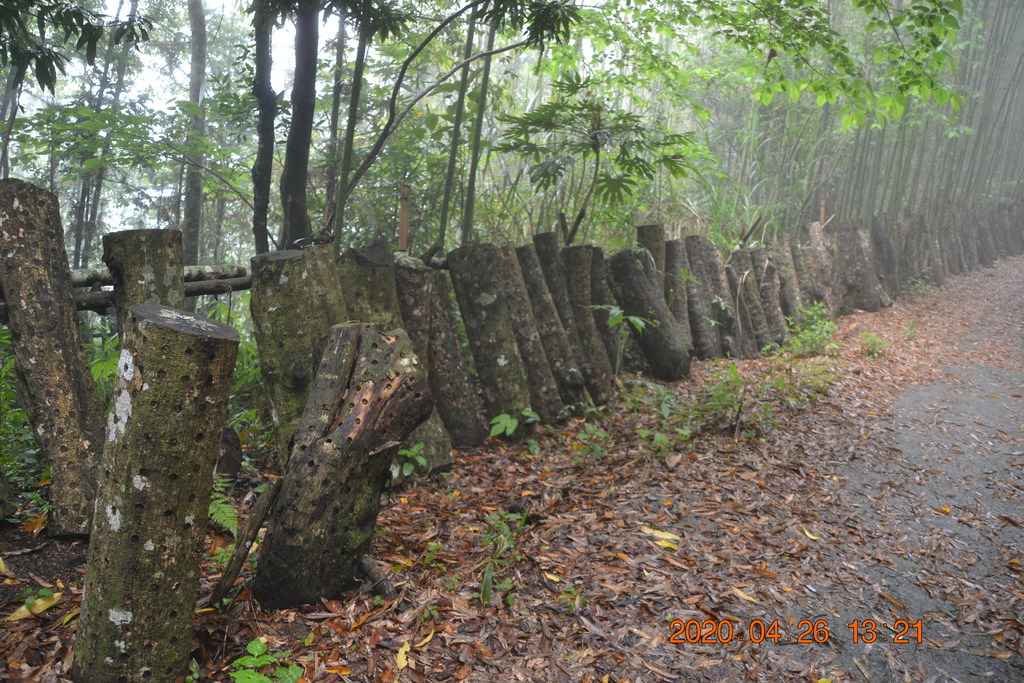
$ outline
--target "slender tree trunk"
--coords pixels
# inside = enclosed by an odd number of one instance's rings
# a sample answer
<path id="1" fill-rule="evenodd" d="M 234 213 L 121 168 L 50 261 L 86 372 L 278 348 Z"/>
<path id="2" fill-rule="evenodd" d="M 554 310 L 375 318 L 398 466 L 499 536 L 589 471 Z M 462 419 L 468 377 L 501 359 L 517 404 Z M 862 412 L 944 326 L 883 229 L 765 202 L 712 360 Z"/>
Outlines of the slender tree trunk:
<path id="1" fill-rule="evenodd" d="M 446 236 L 449 208 L 452 194 L 454 189 L 459 147 L 461 142 L 461 131 L 470 71 L 468 63 L 462 70 L 451 136 L 448 163 L 446 171 L 443 197 L 440 211 L 438 243 L 443 247 Z M 468 24 L 463 59 L 469 59 L 473 53 L 476 20 L 475 16 L 471 15 Z"/>
<path id="2" fill-rule="evenodd" d="M 327 227 L 331 218 L 331 213 L 335 208 L 340 164 L 338 142 L 341 97 L 344 80 L 343 76 L 347 41 L 346 27 L 347 13 L 343 7 L 337 9 L 339 16 L 339 27 L 335 45 L 335 61 L 332 84 L 332 100 L 329 129 L 327 181 L 325 193 L 325 205 L 324 227 Z"/>
<path id="3" fill-rule="evenodd" d="M 363 84 L 363 76 L 366 64 L 366 53 L 373 34 L 371 21 L 365 17 L 360 22 L 357 50 L 353 71 L 340 175 L 338 183 L 338 198 L 333 231 L 334 239 L 333 243 L 335 258 L 340 257 L 342 245 L 342 237 L 345 227 L 345 210 L 349 196 L 348 187 L 353 158 L 355 131 L 358 120 L 359 106 Z"/>
<path id="4" fill-rule="evenodd" d="M 282 232 L 281 247 L 290 248 L 298 240 L 312 236 L 307 200 L 309 158 L 316 101 L 317 55 L 318 51 L 320 4 L 315 0 L 303 0 L 298 6 L 295 13 L 295 64 L 291 124 L 286 144 L 285 161 L 280 184 L 284 223 Z"/>
<path id="5" fill-rule="evenodd" d="M 258 111 L 256 156 L 251 172 L 253 187 L 253 212 L 252 227 L 257 255 L 270 251 L 268 223 L 275 135 L 274 131 L 277 106 L 277 98 L 271 83 L 272 60 L 271 39 L 273 24 L 273 15 L 267 4 L 270 0 L 257 0 L 254 19 L 255 37 L 255 72 L 253 86 L 253 93 L 257 101 Z"/>
<path id="6" fill-rule="evenodd" d="M 477 103 L 477 117 L 474 134 L 471 159 L 468 177 L 465 209 L 463 213 L 462 224 L 461 244 L 467 244 L 472 240 L 475 205 L 475 194 L 477 170 L 482 150 L 481 143 L 487 108 L 487 100 L 491 62 L 491 58 L 489 54 L 484 60 L 480 84 L 480 91 Z M 492 51 L 498 24 L 498 20 L 496 16 L 490 25 L 485 51 Z"/>
<path id="7" fill-rule="evenodd" d="M 190 101 L 194 109 L 190 117 L 190 128 L 186 147 L 191 148 L 201 143 L 206 131 L 206 123 L 203 100 L 206 81 L 207 51 L 206 18 L 202 0 L 188 0 L 188 12 L 191 31 L 190 48 L 191 54 Z M 189 154 L 185 182 L 184 213 L 181 229 L 184 263 L 190 265 L 199 264 L 199 254 L 200 234 L 203 223 L 203 170 L 206 155 L 196 152 Z"/>

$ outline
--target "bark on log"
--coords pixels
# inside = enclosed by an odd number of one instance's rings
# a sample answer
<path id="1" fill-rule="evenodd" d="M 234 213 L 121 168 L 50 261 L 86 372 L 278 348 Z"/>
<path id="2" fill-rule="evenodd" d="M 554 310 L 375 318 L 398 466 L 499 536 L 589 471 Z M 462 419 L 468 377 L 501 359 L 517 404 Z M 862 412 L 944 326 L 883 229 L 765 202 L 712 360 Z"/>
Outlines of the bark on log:
<path id="1" fill-rule="evenodd" d="M 581 346 L 584 376 L 590 378 L 591 396 L 597 405 L 605 405 L 611 399 L 613 388 L 612 370 L 605 346 L 597 327 L 594 315 L 591 286 L 592 260 L 594 248 L 588 244 L 563 248 L 562 255 L 568 277 L 568 294 Z"/>
<path id="2" fill-rule="evenodd" d="M 616 303 L 609 287 L 608 282 L 607 266 L 602 248 L 594 246 L 591 255 L 591 296 L 594 307 L 593 312 L 595 324 L 602 338 L 611 367 L 612 377 L 618 376 L 621 357 L 621 341 L 620 330 L 612 329 L 609 323 L 612 306 Z"/>
<path id="3" fill-rule="evenodd" d="M 236 279 L 248 277 L 249 273 L 245 266 L 224 264 L 215 266 L 203 265 L 188 265 L 183 267 L 183 278 L 185 283 L 231 279 Z M 76 288 L 98 286 L 112 286 L 114 282 L 114 276 L 108 269 L 98 268 L 71 270 L 72 286 Z"/>
<path id="4" fill-rule="evenodd" d="M 752 331 L 756 344 L 757 355 L 743 357 L 757 357 L 764 348 L 775 346 L 773 341 L 762 306 L 758 283 L 749 252 L 744 247 L 739 247 L 732 252 L 731 263 L 737 267 L 745 306 L 752 325 Z"/>
<path id="5" fill-rule="evenodd" d="M 535 322 L 563 403 L 577 414 L 582 413 L 582 408 L 591 401 L 586 389 L 584 378 L 570 344 L 568 336 L 554 303 L 534 247 L 530 244 L 516 248 L 516 254 L 532 308 Z"/>
<path id="6" fill-rule="evenodd" d="M 332 326 L 348 319 L 334 265 L 331 245 L 319 245 L 308 249 L 270 252 L 252 258 L 253 287 L 250 305 L 255 335 L 259 351 L 261 373 L 272 407 L 277 433 L 278 460 L 282 463 L 290 451 L 289 443 L 297 423 L 305 408 L 309 390 L 319 363 L 323 338 Z"/>
<path id="7" fill-rule="evenodd" d="M 337 325 L 331 329 L 308 404 L 295 434 L 294 448 L 260 553 L 253 593 L 264 609 L 271 610 L 317 602 L 322 598 L 336 598 L 358 583 L 360 558 L 370 550 L 382 493 L 391 475 L 390 467 L 398 446 L 430 415 L 431 405 L 428 386 L 406 333 L 400 329 L 384 334 L 377 325 Z"/>
<path id="8" fill-rule="evenodd" d="M 731 295 L 728 284 L 725 279 L 724 268 L 718 249 L 705 236 L 691 235 L 686 237 L 686 248 L 692 272 L 696 278 L 706 289 L 708 300 L 719 339 L 721 355 L 740 356 L 733 349 L 737 322 L 734 313 L 728 304 Z"/>
<path id="9" fill-rule="evenodd" d="M 645 270 L 655 283 L 658 291 L 664 292 L 666 285 L 666 241 L 663 223 L 652 223 L 638 226 L 636 230 L 637 244 L 646 249 L 650 256 L 650 261 L 644 260 Z M 653 266 L 653 272 L 647 269 Z"/>
<path id="10" fill-rule="evenodd" d="M 401 260 L 396 265 L 396 285 L 401 313 L 406 329 L 422 364 L 427 368 L 428 380 L 436 408 L 451 438 L 453 444 L 460 447 L 474 446 L 484 442 L 489 433 L 482 415 L 483 410 L 478 388 L 465 360 L 458 336 L 455 316 L 452 308 L 448 276 L 444 271 L 432 269 L 412 260 Z"/>
<path id="11" fill-rule="evenodd" d="M 876 260 L 870 232 L 858 220 L 840 223 L 835 229 L 833 240 L 834 247 L 833 268 L 833 289 L 840 314 L 847 314 L 857 310 L 872 312 L 891 305 L 892 301 L 882 287 L 876 275 L 875 266 Z"/>
<path id="12" fill-rule="evenodd" d="M 120 358 L 104 453 L 75 652 L 74 677 L 76 681 L 173 681 L 185 672 L 192 646 L 193 620 L 199 585 L 209 504 L 221 430 L 225 420 L 239 338 L 237 332 L 229 326 L 176 309 L 148 304 L 131 307 Z"/>
<path id="13" fill-rule="evenodd" d="M 655 376 L 661 380 L 673 382 L 689 374 L 691 358 L 684 344 L 679 326 L 665 304 L 662 294 L 646 276 L 637 260 L 637 254 L 631 250 L 625 250 L 609 259 L 610 285 L 616 298 L 626 315 L 642 317 L 650 321 L 641 332 L 631 329 Z"/>
<path id="14" fill-rule="evenodd" d="M 692 236 L 686 238 L 682 243 L 687 246 L 687 256 L 692 276 L 686 283 L 688 314 L 696 357 L 703 360 L 723 357 L 720 335 L 714 310 L 712 288 L 700 262 L 690 258 L 689 247 L 698 237 Z"/>
<path id="15" fill-rule="evenodd" d="M 803 326 L 802 311 L 804 304 L 792 254 L 791 244 L 788 236 L 784 235 L 779 239 L 773 252 L 777 262 L 780 287 L 780 303 L 784 316 L 790 320 L 798 328 Z"/>
<path id="16" fill-rule="evenodd" d="M 771 342 L 779 346 L 783 344 L 787 335 L 785 319 L 781 307 L 781 285 L 778 271 L 772 254 L 762 247 L 748 249 L 755 277 L 756 275 L 761 303 L 770 336 Z"/>
<path id="17" fill-rule="evenodd" d="M 349 315 L 355 320 L 382 324 L 384 329 L 396 329 L 404 325 L 398 303 L 395 275 L 395 257 L 389 246 L 383 242 L 376 242 L 368 247 L 345 250 L 337 264 L 338 275 Z"/>
<path id="18" fill-rule="evenodd" d="M 103 441 L 103 408 L 85 358 L 82 338 L 75 314 L 70 276 L 57 197 L 20 180 L 0 180 L 0 252 L 5 256 L 0 263 L 0 289 L 14 305 L 8 313 L 18 383 L 35 438 L 51 469 L 51 504 L 48 533 L 54 536 L 87 534 L 92 520 L 96 473 Z"/>
<path id="19" fill-rule="evenodd" d="M 501 284 L 498 251 L 493 244 L 468 244 L 449 253 L 448 262 L 456 295 L 465 325 L 478 376 L 482 385 L 485 410 L 489 421 L 504 413 L 521 422 L 512 438 L 524 436 L 528 430 L 522 421 L 522 411 L 530 408 L 529 396 L 524 369 L 516 345 Z"/>
<path id="20" fill-rule="evenodd" d="M 739 359 L 754 359 L 760 356 L 757 340 L 753 332 L 753 325 L 744 293 L 744 274 L 736 264 L 731 263 L 725 267 L 725 274 L 731 290 L 731 297 L 730 301 L 737 321 L 734 340 L 734 356 Z"/>
<path id="21" fill-rule="evenodd" d="M 103 237 L 104 252 L 102 257 L 111 274 L 119 335 L 123 338 L 127 328 L 127 315 L 130 307 L 139 304 L 160 304 L 173 308 L 185 308 L 183 270 L 182 233 L 177 230 L 127 230 L 108 234 Z"/>
<path id="22" fill-rule="evenodd" d="M 692 279 L 684 240 L 670 240 L 665 242 L 665 264 L 664 268 L 665 282 L 664 292 L 667 305 L 678 323 L 684 335 L 684 341 L 693 355 L 694 342 L 689 319 L 689 308 L 687 288 L 687 280 Z"/>
<path id="23" fill-rule="evenodd" d="M 527 379 L 531 406 L 544 424 L 553 424 L 561 419 L 565 410 L 535 322 L 532 308 L 514 248 L 510 246 L 498 247 L 501 276 L 511 325 Z"/>
<path id="24" fill-rule="evenodd" d="M 533 240 L 536 255 L 541 267 L 551 297 L 568 339 L 570 347 L 577 364 L 581 366 L 583 357 L 581 345 L 572 313 L 572 307 L 569 300 L 566 269 L 560 255 L 558 237 L 553 231 L 534 235 Z M 584 378 L 587 379 L 584 371 Z"/>

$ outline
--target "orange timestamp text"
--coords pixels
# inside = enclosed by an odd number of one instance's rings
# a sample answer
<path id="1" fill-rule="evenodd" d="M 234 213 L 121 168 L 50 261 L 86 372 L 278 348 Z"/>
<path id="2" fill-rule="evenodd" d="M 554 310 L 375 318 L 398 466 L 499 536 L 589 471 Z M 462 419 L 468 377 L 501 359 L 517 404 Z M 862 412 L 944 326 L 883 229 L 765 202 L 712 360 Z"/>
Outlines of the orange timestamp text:
<path id="1" fill-rule="evenodd" d="M 764 621 L 759 619 L 749 622 L 746 628 L 746 639 L 754 643 L 761 643 L 767 640 L 775 643 L 786 642 L 801 644 L 827 643 L 832 636 L 828 620 L 802 620 L 797 623 L 795 632 L 780 627 L 779 620 Z M 852 636 L 852 643 L 889 642 L 899 644 L 923 643 L 922 621 L 895 620 L 892 624 L 867 620 L 856 620 L 846 625 Z M 710 643 L 727 643 L 744 635 L 741 628 L 730 620 L 674 620 L 669 624 L 672 631 L 668 642 L 679 644 Z"/>

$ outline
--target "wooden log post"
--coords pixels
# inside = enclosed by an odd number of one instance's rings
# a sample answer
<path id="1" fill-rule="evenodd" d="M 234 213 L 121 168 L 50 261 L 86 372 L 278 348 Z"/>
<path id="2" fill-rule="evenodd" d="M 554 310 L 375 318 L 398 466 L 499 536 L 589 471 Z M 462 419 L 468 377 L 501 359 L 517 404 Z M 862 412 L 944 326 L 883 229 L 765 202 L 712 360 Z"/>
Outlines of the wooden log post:
<path id="1" fill-rule="evenodd" d="M 385 330 L 405 328 L 397 281 L 397 263 L 393 252 L 386 242 L 378 241 L 368 247 L 346 250 L 338 261 L 337 268 L 349 315 L 355 320 L 366 323 L 380 323 Z M 414 471 L 423 475 L 433 470 L 447 470 L 454 462 L 451 440 L 438 412 L 432 411 L 430 417 L 411 434 L 400 450 L 410 450 L 420 445 L 419 455 L 425 460 L 425 465 L 416 464 Z M 427 336 L 418 333 L 409 333 L 416 353 L 422 360 L 424 371 L 429 375 L 430 363 L 428 359 Z"/>
<path id="2" fill-rule="evenodd" d="M 783 314 L 798 328 L 803 326 L 803 316 L 802 311 L 804 303 L 793 258 L 790 240 L 788 235 L 782 235 L 776 244 L 773 252 L 777 265 L 780 288 L 780 304 Z"/>
<path id="3" fill-rule="evenodd" d="M 526 376 L 532 409 L 537 413 L 543 423 L 552 424 L 562 419 L 565 410 L 534 318 L 533 311 L 514 248 L 510 246 L 498 247 L 498 253 L 509 318 Z"/>
<path id="4" fill-rule="evenodd" d="M 9 303 L 9 320 L 18 385 L 38 445 L 51 470 L 51 509 L 47 531 L 52 536 L 89 534 L 93 511 L 96 472 L 103 443 L 103 407 L 85 358 L 82 336 L 76 318 L 58 200 L 53 194 L 19 180 L 0 180 L 0 289 Z"/>
<path id="5" fill-rule="evenodd" d="M 687 287 L 688 280 L 692 279 L 684 240 L 669 240 L 664 242 L 665 258 L 664 275 L 665 281 L 664 294 L 669 309 L 677 321 L 684 336 L 684 342 L 693 354 L 694 342 L 689 317 L 689 307 Z"/>
<path id="6" fill-rule="evenodd" d="M 683 336 L 674 317 L 668 310 L 660 291 L 647 277 L 637 259 L 638 255 L 633 250 L 625 250 L 613 256 L 608 263 L 611 278 L 610 283 L 613 293 L 626 315 L 641 317 L 649 321 L 641 331 L 632 330 L 640 348 L 649 363 L 656 378 L 665 381 L 679 380 L 689 374 L 691 358 L 683 341 Z"/>
<path id="7" fill-rule="evenodd" d="M 402 329 L 381 333 L 377 324 L 337 325 L 330 331 L 307 407 L 295 432 L 294 447 L 260 552 L 253 592 L 265 611 L 336 598 L 359 582 L 360 559 L 371 550 L 382 492 L 391 476 L 390 467 L 399 446 L 431 413 L 429 389 L 407 335 Z"/>
<path id="8" fill-rule="evenodd" d="M 465 326 L 478 377 L 482 386 L 485 411 L 489 421 L 503 414 L 519 421 L 519 426 L 511 436 L 516 439 L 525 436 L 528 432 L 522 419 L 522 412 L 530 408 L 529 392 L 525 374 L 509 318 L 506 299 L 503 291 L 498 250 L 493 244 L 467 244 L 451 252 L 447 258 L 457 299 Z"/>
<path id="9" fill-rule="evenodd" d="M 723 353 L 718 325 L 712 302 L 713 290 L 706 275 L 702 272 L 701 263 L 691 259 L 687 253 L 691 276 L 686 282 L 688 314 L 693 341 L 694 352 L 697 358 L 704 360 L 723 357 Z M 682 243 L 687 246 L 692 240 L 688 236 Z"/>
<path id="10" fill-rule="evenodd" d="M 578 415 L 591 400 L 586 388 L 584 378 L 572 349 L 565 329 L 552 298 L 538 258 L 534 246 L 530 244 L 519 247 L 515 250 L 531 305 L 535 322 L 563 403 Z"/>
<path id="11" fill-rule="evenodd" d="M 737 321 L 734 313 L 729 304 L 731 293 L 725 277 L 723 264 L 717 248 L 707 237 L 696 235 L 686 236 L 686 248 L 691 269 L 696 278 L 705 288 L 715 327 L 719 337 L 719 347 L 722 355 L 732 355 L 738 357 L 732 346 L 736 336 Z"/>
<path id="12" fill-rule="evenodd" d="M 193 620 L 199 585 L 213 475 L 228 404 L 239 336 L 232 327 L 176 309 L 148 304 L 132 306 L 127 318 L 104 451 L 79 624 L 75 644 L 74 680 L 84 683 L 103 681 L 173 681 L 186 672 L 193 641 Z"/>
<path id="13" fill-rule="evenodd" d="M 725 267 L 725 274 L 730 287 L 731 297 L 730 301 L 737 323 L 735 330 L 733 347 L 735 358 L 740 359 L 754 359 L 760 356 L 758 343 L 753 331 L 754 327 L 751 318 L 744 293 L 744 274 L 736 264 L 730 264 Z"/>
<path id="14" fill-rule="evenodd" d="M 305 407 L 309 390 L 319 363 L 323 339 L 331 326 L 347 320 L 348 316 L 334 266 L 331 245 L 318 245 L 307 249 L 279 251 L 261 254 L 252 258 L 253 285 L 250 307 L 260 360 L 260 369 L 272 408 L 272 417 L 277 429 L 278 460 L 283 463 L 290 451 L 289 442 Z"/>
<path id="15" fill-rule="evenodd" d="M 638 226 L 636 230 L 636 237 L 638 245 L 644 248 L 650 254 L 650 259 L 643 261 L 645 270 L 655 283 L 659 291 L 664 291 L 666 283 L 666 242 L 664 226 L 662 223 L 652 223 Z"/>
<path id="16" fill-rule="evenodd" d="M 119 335 L 123 338 L 126 328 L 128 311 L 131 306 L 145 303 L 160 304 L 174 308 L 184 308 L 185 302 L 183 267 L 182 234 L 179 230 L 132 230 L 115 232 L 103 236 L 103 260 L 110 272 L 113 282 Z"/>
<path id="17" fill-rule="evenodd" d="M 465 360 L 457 332 L 457 326 L 450 295 L 451 289 L 447 274 L 443 271 L 427 267 L 416 261 L 406 259 L 398 261 L 396 269 L 396 285 L 402 318 L 422 364 L 426 365 L 429 384 L 435 407 L 454 445 L 460 447 L 474 446 L 483 443 L 488 435 L 478 388 Z"/>
<path id="18" fill-rule="evenodd" d="M 752 330 L 758 351 L 775 346 L 762 305 L 758 282 L 748 250 L 743 247 L 739 247 L 732 252 L 731 263 L 737 267 L 747 312 L 752 325 Z"/>
<path id="19" fill-rule="evenodd" d="M 771 342 L 778 346 L 783 344 L 787 335 L 786 324 L 781 305 L 781 285 L 777 268 L 772 254 L 762 247 L 748 249 L 749 254 L 758 285 L 761 303 L 770 336 Z"/>
<path id="20" fill-rule="evenodd" d="M 609 287 L 608 280 L 607 266 L 602 248 L 594 246 L 591 252 L 591 295 L 594 321 L 603 341 L 610 364 L 613 378 L 618 375 L 621 358 L 621 331 L 610 326 L 611 308 L 616 303 Z"/>
<path id="21" fill-rule="evenodd" d="M 611 399 L 613 390 L 613 376 L 611 364 L 604 343 L 597 327 L 594 315 L 591 280 L 593 251 L 596 248 L 588 245 L 580 245 L 563 248 L 562 255 L 567 274 L 568 294 L 583 356 L 582 360 L 585 377 L 590 377 L 592 386 L 591 396 L 597 405 L 604 405 Z"/>

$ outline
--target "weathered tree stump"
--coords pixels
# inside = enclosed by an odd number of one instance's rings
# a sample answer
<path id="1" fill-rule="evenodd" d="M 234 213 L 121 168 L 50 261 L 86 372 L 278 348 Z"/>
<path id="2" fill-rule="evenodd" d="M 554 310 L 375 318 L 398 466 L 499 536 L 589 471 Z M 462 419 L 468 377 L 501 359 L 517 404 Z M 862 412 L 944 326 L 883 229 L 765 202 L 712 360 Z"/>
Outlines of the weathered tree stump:
<path id="1" fill-rule="evenodd" d="M 736 264 L 730 264 L 725 267 L 725 272 L 731 293 L 731 304 L 737 323 L 734 334 L 733 353 L 737 359 L 754 359 L 760 356 L 758 343 L 754 334 L 754 329 L 744 293 L 744 274 Z M 746 277 L 753 277 L 748 272 Z"/>
<path id="2" fill-rule="evenodd" d="M 779 346 L 783 344 L 787 335 L 785 319 L 781 307 L 781 287 L 778 270 L 775 264 L 773 256 L 765 249 L 761 247 L 748 249 L 759 291 L 761 303 L 770 336 L 771 342 Z"/>
<path id="3" fill-rule="evenodd" d="M 553 232 L 535 234 L 533 238 L 534 249 L 552 300 L 566 333 L 570 347 L 577 364 L 582 365 L 583 354 L 568 295 L 567 275 L 564 263 L 561 259 L 558 236 Z M 580 367 L 586 381 L 586 372 Z"/>
<path id="4" fill-rule="evenodd" d="M 503 291 L 497 248 L 491 244 L 469 244 L 452 251 L 447 258 L 456 295 L 466 329 L 478 376 L 482 384 L 485 412 L 490 420 L 505 413 L 521 423 L 514 436 L 523 436 L 527 432 L 522 423 L 522 411 L 530 408 L 528 387 L 521 359 L 516 346 Z"/>
<path id="5" fill-rule="evenodd" d="M 662 223 L 652 223 L 638 226 L 636 230 L 636 237 L 638 245 L 646 249 L 650 256 L 650 261 L 644 260 L 645 270 L 655 283 L 658 291 L 665 291 L 666 279 L 666 242 L 664 226 Z M 648 267 L 652 268 L 654 272 L 648 271 Z"/>
<path id="6" fill-rule="evenodd" d="M 731 263 L 737 267 L 746 310 L 752 325 L 752 330 L 758 351 L 775 346 L 762 306 L 758 282 L 751 260 L 750 255 L 746 248 L 740 247 L 732 252 Z"/>
<path id="7" fill-rule="evenodd" d="M 694 348 L 693 337 L 689 317 L 689 306 L 687 288 L 687 281 L 692 278 L 684 240 L 670 240 L 664 242 L 665 263 L 664 268 L 664 278 L 665 282 L 664 293 L 667 305 L 678 323 L 684 335 L 684 341 L 692 353 Z"/>
<path id="8" fill-rule="evenodd" d="M 250 304 L 254 330 L 259 352 L 261 373 L 272 406 L 274 422 L 277 428 L 278 461 L 286 459 L 290 450 L 289 443 L 297 423 L 305 407 L 310 387 L 319 364 L 323 338 L 332 326 L 348 319 L 334 265 L 331 245 L 319 245 L 307 249 L 270 252 L 252 258 L 253 286 Z"/>
<path id="9" fill-rule="evenodd" d="M 263 609 L 270 610 L 317 602 L 322 598 L 335 598 L 358 583 L 360 558 L 370 550 L 382 493 L 391 476 L 390 467 L 398 446 L 430 415 L 431 403 L 428 386 L 406 333 L 401 329 L 386 333 L 378 332 L 379 325 L 337 325 L 330 331 L 306 410 L 295 432 L 293 451 L 260 553 L 253 592 Z"/>
<path id="10" fill-rule="evenodd" d="M 590 378 L 591 396 L 596 404 L 604 405 L 611 399 L 613 388 L 612 369 L 603 340 L 598 330 L 594 316 L 591 285 L 593 247 L 588 244 L 563 248 L 562 255 L 568 277 L 568 294 L 581 346 L 584 376 Z"/>
<path id="11" fill-rule="evenodd" d="M 478 389 L 466 363 L 458 336 L 455 315 L 452 307 L 448 277 L 445 272 L 426 267 L 418 262 L 404 260 L 398 262 L 395 274 L 399 305 L 406 330 L 422 363 L 427 367 L 428 380 L 436 409 L 448 432 L 454 445 L 462 447 L 479 445 L 485 441 L 489 433 L 482 415 L 483 410 Z"/>
<path id="12" fill-rule="evenodd" d="M 719 338 L 721 355 L 738 355 L 731 347 L 736 334 L 735 328 L 737 324 L 734 312 L 729 305 L 731 294 L 724 272 L 724 267 L 717 247 L 706 237 L 698 235 L 686 236 L 686 248 L 691 270 L 696 278 L 705 288 L 712 313 L 711 319 L 715 321 L 715 325 Z"/>
<path id="13" fill-rule="evenodd" d="M 133 230 L 110 233 L 103 237 L 104 252 L 102 257 L 110 272 L 113 282 L 119 335 L 124 336 L 128 311 L 131 306 L 138 304 L 160 304 L 174 308 L 184 308 L 185 302 L 183 268 L 182 234 L 179 230 Z"/>
<path id="14" fill-rule="evenodd" d="M 510 246 L 498 247 L 501 276 L 511 325 L 527 379 L 531 406 L 545 424 L 552 424 L 561 419 L 565 410 L 534 319 L 533 311 L 514 248 Z"/>
<path id="15" fill-rule="evenodd" d="M 406 326 L 398 291 L 397 264 L 394 254 L 386 242 L 376 242 L 368 247 L 346 250 L 338 261 L 337 267 L 349 315 L 355 320 L 367 323 L 380 323 L 385 330 L 401 328 L 406 329 L 424 371 L 429 376 L 431 364 L 427 347 L 429 333 L 424 335 L 420 329 L 411 332 Z M 426 423 L 417 428 L 400 448 L 410 450 L 418 444 L 423 445 L 420 454 L 426 463 L 422 466 L 416 464 L 415 471 L 420 474 L 450 468 L 454 461 L 452 442 L 437 412 L 433 410 Z"/>
<path id="16" fill-rule="evenodd" d="M 563 403 L 577 413 L 581 413 L 583 407 L 590 402 L 584 379 L 553 300 L 533 244 L 516 247 L 516 254 L 532 308 L 535 322 Z"/>
<path id="17" fill-rule="evenodd" d="M 189 658 L 214 467 L 217 461 L 221 430 L 225 420 L 239 338 L 237 332 L 229 326 L 176 309 L 148 304 L 131 307 L 122 348 L 104 452 L 80 618 L 75 647 L 74 679 L 83 683 L 102 681 L 171 681 L 185 673 Z"/>
<path id="18" fill-rule="evenodd" d="M 610 284 L 616 299 L 626 315 L 642 317 L 649 321 L 642 331 L 631 329 L 656 378 L 666 381 L 675 381 L 689 374 L 691 357 L 683 341 L 683 335 L 674 317 L 668 310 L 661 293 L 645 274 L 637 260 L 637 254 L 631 250 L 625 250 L 609 259 L 608 264 L 611 277 Z"/>
<path id="19" fill-rule="evenodd" d="M 835 229 L 833 265 L 833 286 L 839 314 L 847 314 L 857 310 L 874 312 L 893 303 L 879 282 L 875 268 L 876 261 L 870 232 L 857 220 L 840 223 Z"/>
<path id="20" fill-rule="evenodd" d="M 612 377 L 617 376 L 621 357 L 621 338 L 619 329 L 612 329 L 610 324 L 611 308 L 616 303 L 609 287 L 608 282 L 607 266 L 602 248 L 594 246 L 591 253 L 591 295 L 594 321 L 603 341 L 611 367 Z"/>
<path id="21" fill-rule="evenodd" d="M 35 438 L 51 469 L 51 504 L 48 533 L 54 536 L 87 534 L 92 520 L 96 473 L 103 441 L 103 407 L 85 359 L 82 336 L 78 326 L 58 202 L 54 195 L 17 179 L 0 180 L 0 288 L 9 304 L 9 321 L 18 383 Z"/>
<path id="22" fill-rule="evenodd" d="M 784 316 L 799 328 L 803 325 L 802 310 L 804 304 L 793 258 L 789 236 L 783 235 L 779 239 L 773 252 L 778 266 L 778 274 L 780 285 L 780 303 Z"/>

